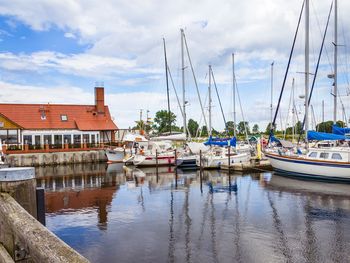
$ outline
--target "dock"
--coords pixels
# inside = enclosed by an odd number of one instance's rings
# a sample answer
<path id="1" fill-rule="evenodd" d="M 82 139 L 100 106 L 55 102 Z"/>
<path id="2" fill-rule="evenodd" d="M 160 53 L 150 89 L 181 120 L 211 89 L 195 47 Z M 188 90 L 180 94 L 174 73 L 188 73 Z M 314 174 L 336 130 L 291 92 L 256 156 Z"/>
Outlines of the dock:
<path id="1" fill-rule="evenodd" d="M 32 166 L 25 168 L 6 168 L 0 169 L 0 262 L 4 262 L 8 263 L 13 262 L 64 262 L 66 263 L 71 262 L 84 263 L 89 261 L 65 243 L 43 225 L 45 218 L 44 198 L 41 190 L 36 188 L 35 170 Z M 43 222 L 39 222 L 37 218 L 42 220 Z"/>
<path id="2" fill-rule="evenodd" d="M 269 161 L 264 159 L 260 160 L 256 158 L 252 158 L 250 162 L 240 163 L 231 164 L 230 167 L 227 165 L 221 165 L 221 169 L 226 170 L 241 172 L 253 172 L 260 171 L 258 172 L 265 171 L 271 171 L 272 169 L 272 167 Z"/>

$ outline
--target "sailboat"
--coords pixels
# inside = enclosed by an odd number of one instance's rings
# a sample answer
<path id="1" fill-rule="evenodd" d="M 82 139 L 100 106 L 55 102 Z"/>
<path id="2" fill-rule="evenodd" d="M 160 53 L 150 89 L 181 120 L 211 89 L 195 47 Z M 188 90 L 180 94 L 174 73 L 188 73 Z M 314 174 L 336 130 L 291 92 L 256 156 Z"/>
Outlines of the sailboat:
<path id="1" fill-rule="evenodd" d="M 277 153 L 265 152 L 265 156 L 268 158 L 274 170 L 275 170 L 286 176 L 299 177 L 324 180 L 341 181 L 346 181 L 350 182 L 350 147 L 331 147 L 327 148 L 307 148 L 306 154 L 297 155 L 295 154 L 287 154 L 282 151 Z M 308 145 L 308 141 L 314 139 L 320 140 L 324 139 L 339 140 L 345 140 L 347 136 L 334 134 L 320 133 L 312 131 L 308 131 L 308 120 L 309 96 L 309 13 L 309 0 L 305 0 L 305 16 L 306 26 L 305 49 L 305 129 L 306 145 Z M 335 51 L 335 67 L 334 77 L 335 81 L 334 90 L 335 90 L 334 94 L 336 97 L 337 92 L 336 88 L 337 76 L 336 66 L 337 62 Z M 335 18 L 335 49 L 337 45 L 336 31 L 337 33 L 337 22 Z M 334 123 L 336 120 L 336 100 L 335 98 L 334 113 Z M 335 0 L 335 17 L 337 17 L 337 0 Z"/>
<path id="2" fill-rule="evenodd" d="M 249 162 L 251 157 L 250 152 L 245 152 L 239 153 L 237 150 L 236 140 L 236 136 L 232 138 L 223 139 L 219 138 L 212 138 L 211 111 L 211 77 L 213 74 L 211 66 L 209 64 L 209 84 L 208 88 L 209 100 L 209 140 L 203 144 L 211 147 L 209 151 L 200 159 L 197 159 L 197 165 L 206 168 L 219 168 L 223 165 L 229 166 L 229 162 L 230 160 L 230 165 L 238 163 Z"/>

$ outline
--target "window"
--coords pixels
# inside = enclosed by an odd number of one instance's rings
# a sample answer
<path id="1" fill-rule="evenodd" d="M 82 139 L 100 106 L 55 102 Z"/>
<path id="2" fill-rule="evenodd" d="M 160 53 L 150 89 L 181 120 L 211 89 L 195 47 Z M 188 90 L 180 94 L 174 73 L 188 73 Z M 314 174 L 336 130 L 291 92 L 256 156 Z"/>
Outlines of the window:
<path id="1" fill-rule="evenodd" d="M 316 158 L 317 156 L 317 152 L 311 152 L 309 155 L 310 158 Z"/>
<path id="2" fill-rule="evenodd" d="M 58 145 L 62 145 L 62 135 L 54 135 L 54 144 Z"/>
<path id="3" fill-rule="evenodd" d="M 89 134 L 83 134 L 83 142 L 85 143 L 89 143 Z"/>
<path id="4" fill-rule="evenodd" d="M 44 144 L 50 144 L 48 145 L 52 144 L 52 136 L 50 135 L 44 135 Z"/>
<path id="5" fill-rule="evenodd" d="M 338 160 L 342 160 L 342 158 L 341 154 L 337 153 L 333 153 L 332 155 L 332 159 Z"/>
<path id="6" fill-rule="evenodd" d="M 75 135 L 73 136 L 74 144 L 80 144 L 81 142 L 81 135 Z"/>
<path id="7" fill-rule="evenodd" d="M 30 135 L 24 135 L 23 138 L 23 143 L 26 144 L 30 144 L 31 146 L 32 142 L 32 136 Z"/>
<path id="8" fill-rule="evenodd" d="M 35 135 L 34 139 L 35 141 L 35 145 L 38 145 L 36 146 L 41 145 L 40 135 Z"/>
<path id="9" fill-rule="evenodd" d="M 68 116 L 66 115 L 61 115 L 61 121 L 68 121 Z"/>
<path id="10" fill-rule="evenodd" d="M 329 155 L 329 153 L 324 153 L 324 152 L 320 154 L 320 158 L 324 159 L 328 159 Z"/>
<path id="11" fill-rule="evenodd" d="M 7 141 L 8 144 L 14 144 L 18 143 L 18 131 L 16 130 L 8 130 L 8 134 Z"/>
<path id="12" fill-rule="evenodd" d="M 64 135 L 64 143 L 71 144 L 72 143 L 71 139 L 71 135 L 66 135 L 68 134 Z"/>

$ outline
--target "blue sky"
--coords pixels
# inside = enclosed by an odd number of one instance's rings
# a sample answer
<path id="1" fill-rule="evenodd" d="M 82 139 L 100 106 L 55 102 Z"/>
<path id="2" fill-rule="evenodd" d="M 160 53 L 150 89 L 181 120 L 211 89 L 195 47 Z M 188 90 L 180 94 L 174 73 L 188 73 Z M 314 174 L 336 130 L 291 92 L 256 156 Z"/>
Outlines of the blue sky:
<path id="1" fill-rule="evenodd" d="M 151 117 L 157 110 L 166 108 L 166 99 L 162 37 L 166 38 L 169 63 L 178 93 L 181 94 L 180 28 L 184 28 L 203 101 L 207 95 L 208 65 L 212 65 L 227 119 L 232 119 L 232 76 L 231 53 L 235 53 L 235 70 L 245 118 L 252 125 L 257 122 L 263 131 L 269 121 L 270 87 L 270 64 L 274 60 L 274 106 L 280 89 L 302 1 L 271 0 L 227 1 L 218 2 L 207 0 L 198 5 L 193 1 L 145 1 L 106 0 L 101 3 L 90 1 L 24 1 L 0 1 L 0 71 L 2 91 L 0 102 L 33 103 L 65 103 L 92 104 L 95 82 L 104 82 L 107 103 L 118 126 L 122 128 L 133 126 L 139 115 L 139 109 L 150 110 Z M 332 110 L 331 81 L 325 76 L 332 72 L 333 52 L 333 21 L 331 20 L 321 67 L 313 101 L 316 118 L 320 122 L 322 100 L 326 101 L 326 119 L 330 119 Z M 349 21 L 346 10 L 350 10 L 350 2 L 339 1 L 339 43 L 346 45 L 339 47 L 339 83 L 341 99 L 349 116 L 350 101 L 347 95 L 349 69 L 348 65 Z M 303 29 L 299 35 L 283 101 L 282 112 L 278 126 L 290 124 L 290 112 L 288 108 L 292 78 L 295 78 L 297 95 L 303 94 L 303 76 L 299 72 L 303 72 Z M 311 71 L 313 71 L 326 19 L 331 1 L 321 3 L 311 0 Z M 200 109 L 189 65 L 186 59 L 186 92 L 189 103 L 187 117 L 200 120 Z M 216 96 L 214 92 L 213 125 L 220 131 L 224 127 Z M 182 123 L 174 92 L 171 91 L 172 110 L 178 115 L 178 124 Z M 299 99 L 297 103 L 301 115 L 303 102 Z M 238 121 L 242 120 L 241 110 L 237 107 Z M 341 119 L 341 107 L 338 113 Z"/>

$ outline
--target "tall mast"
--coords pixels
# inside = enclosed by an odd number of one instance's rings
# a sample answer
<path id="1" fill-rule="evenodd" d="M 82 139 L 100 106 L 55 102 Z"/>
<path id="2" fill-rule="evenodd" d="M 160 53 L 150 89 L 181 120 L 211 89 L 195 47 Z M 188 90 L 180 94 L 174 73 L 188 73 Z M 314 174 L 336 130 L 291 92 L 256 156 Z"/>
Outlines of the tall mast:
<path id="1" fill-rule="evenodd" d="M 295 124 L 295 109 L 294 111 L 295 103 L 295 98 L 294 93 L 295 95 L 294 90 L 295 92 L 294 86 L 295 88 L 295 81 L 293 77 L 292 84 L 292 142 L 294 142 L 295 126 L 294 128 Z"/>
<path id="2" fill-rule="evenodd" d="M 233 88 L 232 86 L 233 90 L 233 120 L 234 124 L 233 125 L 234 133 L 234 137 L 236 137 L 236 91 L 235 84 L 236 80 L 235 80 L 234 63 L 234 53 L 232 53 L 232 66 L 233 82 Z"/>
<path id="3" fill-rule="evenodd" d="M 337 118 L 337 98 L 338 94 L 337 87 L 337 44 L 337 17 L 338 15 L 337 0 L 335 0 L 334 21 L 335 19 L 334 24 L 334 60 L 334 109 L 333 120 L 334 124 L 336 124 Z"/>
<path id="4" fill-rule="evenodd" d="M 209 65 L 209 79 L 208 94 L 208 98 L 209 102 L 208 103 L 209 119 L 209 136 L 213 135 L 212 134 L 212 122 L 211 105 L 212 101 L 211 96 L 211 75 L 212 71 L 211 69 L 211 65 Z"/>
<path id="5" fill-rule="evenodd" d="M 182 69 L 182 82 L 183 100 L 183 131 L 186 135 L 187 134 L 187 130 L 186 113 L 186 108 L 185 89 L 185 75 L 184 54 L 184 30 L 182 29 L 180 29 L 181 35 L 181 51 Z M 187 138 L 187 135 L 186 136 Z"/>
<path id="6" fill-rule="evenodd" d="M 273 74 L 274 60 L 271 64 L 271 96 L 270 100 L 271 98 L 270 103 L 270 122 L 272 126 L 273 118 Z"/>
<path id="7" fill-rule="evenodd" d="M 305 67 L 305 137 L 307 148 L 308 146 L 308 140 L 307 135 L 309 128 L 309 107 L 308 103 L 309 99 L 309 0 L 306 0 L 306 7 L 305 12 L 306 10 L 305 17 Z"/>
<path id="8" fill-rule="evenodd" d="M 168 73 L 168 69 L 167 56 L 166 51 L 165 38 L 163 38 L 164 53 L 165 65 L 166 83 L 167 90 L 167 94 L 168 112 L 168 118 L 169 132 L 171 135 L 171 115 L 170 106 L 169 89 Z"/>

